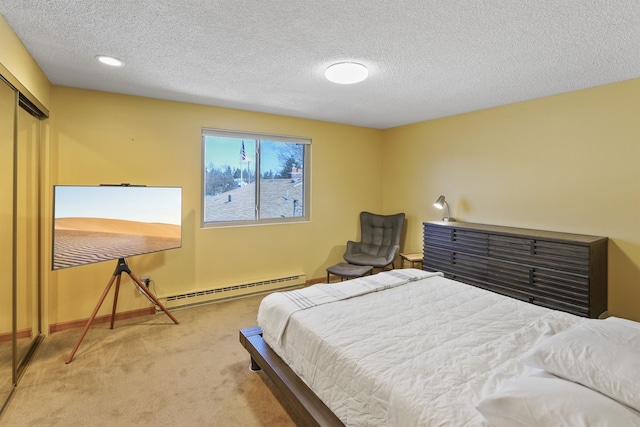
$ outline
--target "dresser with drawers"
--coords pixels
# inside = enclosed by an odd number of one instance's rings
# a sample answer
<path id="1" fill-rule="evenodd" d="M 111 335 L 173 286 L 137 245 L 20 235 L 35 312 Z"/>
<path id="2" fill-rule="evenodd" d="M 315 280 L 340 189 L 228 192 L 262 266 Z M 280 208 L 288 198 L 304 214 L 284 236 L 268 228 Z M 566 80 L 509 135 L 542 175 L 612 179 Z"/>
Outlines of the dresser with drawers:
<path id="1" fill-rule="evenodd" d="M 595 318 L 607 310 L 607 256 L 608 238 L 595 236 L 461 222 L 424 222 L 424 238 L 423 269 L 429 271 L 442 271 L 449 278 L 528 302 L 582 316 Z"/>

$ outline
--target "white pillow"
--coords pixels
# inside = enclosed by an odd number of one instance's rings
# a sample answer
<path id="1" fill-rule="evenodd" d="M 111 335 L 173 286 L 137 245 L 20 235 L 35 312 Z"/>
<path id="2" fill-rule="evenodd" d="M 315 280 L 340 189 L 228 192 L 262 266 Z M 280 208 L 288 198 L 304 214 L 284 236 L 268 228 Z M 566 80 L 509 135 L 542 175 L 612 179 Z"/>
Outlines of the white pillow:
<path id="1" fill-rule="evenodd" d="M 543 369 L 556 375 L 591 388 L 633 408 L 640 411 L 640 329 L 627 325 L 623 322 L 593 319 L 589 319 L 536 344 L 533 348 L 522 356 L 521 361 L 526 365 L 536 368 Z"/>
<path id="2" fill-rule="evenodd" d="M 584 386 L 562 379 L 545 372 L 541 372 L 533 375 L 521 377 L 494 394 L 480 401 L 476 407 L 486 420 L 497 427 L 542 426 L 567 426 L 578 427 L 615 426 L 636 427 L 640 426 L 640 413 L 620 403 Z"/>

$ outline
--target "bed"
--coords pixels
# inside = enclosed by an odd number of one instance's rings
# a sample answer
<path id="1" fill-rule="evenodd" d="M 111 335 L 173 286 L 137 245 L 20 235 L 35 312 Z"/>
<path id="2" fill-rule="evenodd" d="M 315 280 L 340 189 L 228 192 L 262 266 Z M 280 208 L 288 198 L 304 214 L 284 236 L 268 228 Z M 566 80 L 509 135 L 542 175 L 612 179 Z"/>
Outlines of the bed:
<path id="1" fill-rule="evenodd" d="M 640 353 L 640 327 L 638 323 L 616 318 L 597 320 L 534 305 L 446 278 L 442 274 L 403 268 L 336 284 L 318 284 L 301 290 L 271 294 L 264 299 L 259 309 L 258 326 L 240 331 L 240 341 L 250 353 L 253 367 L 262 369 L 285 393 L 308 425 L 386 426 L 449 425 L 463 426 L 516 425 L 550 425 L 561 419 L 569 425 L 640 425 L 640 364 L 636 355 Z"/>

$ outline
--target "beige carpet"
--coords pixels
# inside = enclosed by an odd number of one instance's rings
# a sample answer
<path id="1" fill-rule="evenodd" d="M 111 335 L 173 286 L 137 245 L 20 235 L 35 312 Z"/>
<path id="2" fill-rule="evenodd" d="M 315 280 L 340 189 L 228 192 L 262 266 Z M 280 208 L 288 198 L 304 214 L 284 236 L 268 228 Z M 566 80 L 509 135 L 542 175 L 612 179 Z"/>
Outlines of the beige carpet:
<path id="1" fill-rule="evenodd" d="M 112 331 L 107 324 L 92 325 L 71 364 L 64 363 L 82 330 L 77 329 L 54 333 L 42 342 L 0 418 L 1 426 L 296 426 L 296 414 L 293 419 L 286 410 L 287 404 L 263 373 L 249 372 L 249 356 L 238 340 L 238 329 L 255 325 L 258 305 L 263 296 L 257 296 L 193 307 L 171 312 L 181 323 L 175 326 L 164 313 L 117 322 Z"/>

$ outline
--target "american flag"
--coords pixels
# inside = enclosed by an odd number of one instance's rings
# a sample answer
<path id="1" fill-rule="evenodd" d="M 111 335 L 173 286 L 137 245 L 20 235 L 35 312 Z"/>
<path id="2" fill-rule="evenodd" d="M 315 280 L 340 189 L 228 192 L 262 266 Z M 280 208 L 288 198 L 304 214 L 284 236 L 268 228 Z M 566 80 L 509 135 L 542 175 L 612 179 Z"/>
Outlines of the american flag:
<path id="1" fill-rule="evenodd" d="M 242 141 L 241 154 L 241 159 L 242 161 L 246 161 L 248 160 L 245 152 L 244 141 Z"/>

